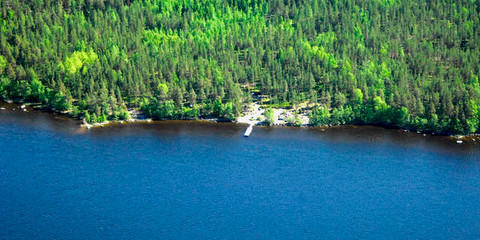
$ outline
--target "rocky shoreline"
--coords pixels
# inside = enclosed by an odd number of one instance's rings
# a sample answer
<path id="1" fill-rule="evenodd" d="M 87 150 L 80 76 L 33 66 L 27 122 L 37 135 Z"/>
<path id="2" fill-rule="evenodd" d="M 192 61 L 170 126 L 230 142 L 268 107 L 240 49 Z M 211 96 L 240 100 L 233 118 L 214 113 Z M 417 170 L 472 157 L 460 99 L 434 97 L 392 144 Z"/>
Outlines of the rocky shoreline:
<path id="1" fill-rule="evenodd" d="M 243 123 L 251 125 L 262 125 L 266 119 L 265 113 L 265 109 L 261 107 L 258 103 L 252 103 L 247 106 L 247 110 L 243 113 L 244 115 L 237 118 L 236 123 Z M 284 126 L 293 125 L 288 121 L 295 118 L 295 109 L 272 108 L 273 114 L 273 121 L 271 125 L 276 126 Z M 297 116 L 299 123 L 297 126 L 309 126 L 310 120 L 308 114 L 310 113 L 306 110 L 303 110 L 301 114 L 297 114 Z"/>

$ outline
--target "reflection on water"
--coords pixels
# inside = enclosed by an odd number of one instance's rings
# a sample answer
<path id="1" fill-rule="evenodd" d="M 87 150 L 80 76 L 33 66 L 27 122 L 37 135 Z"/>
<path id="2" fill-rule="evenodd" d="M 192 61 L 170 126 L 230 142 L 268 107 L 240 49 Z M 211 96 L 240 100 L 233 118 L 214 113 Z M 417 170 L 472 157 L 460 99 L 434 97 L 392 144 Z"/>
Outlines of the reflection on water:
<path id="1" fill-rule="evenodd" d="M 242 124 L 228 123 L 216 123 L 197 121 L 161 121 L 146 123 L 117 124 L 89 130 L 81 127 L 81 121 L 69 118 L 61 115 L 46 113 L 27 107 L 27 112 L 22 111 L 19 105 L 2 103 L 0 101 L 0 106 L 7 109 L 0 112 L 0 123 L 21 125 L 30 128 L 36 128 L 66 134 L 86 134 L 92 137 L 114 137 L 148 135 L 161 135 L 180 136 L 186 134 L 195 136 L 210 135 L 232 139 L 243 136 L 246 126 Z M 457 144 L 455 139 L 447 136 L 439 136 L 428 134 L 420 134 L 398 129 L 388 129 L 372 126 L 338 126 L 324 129 L 315 127 L 298 128 L 294 127 L 276 127 L 256 126 L 251 137 L 266 139 L 280 138 L 285 139 L 308 139 L 314 141 L 323 141 L 332 143 L 383 144 L 392 144 L 406 148 L 413 147 L 419 147 L 423 150 L 451 154 L 480 154 L 480 137 L 475 137 L 473 141 L 466 141 L 462 144 Z"/>
<path id="2" fill-rule="evenodd" d="M 81 121 L 76 120 L 72 119 L 62 115 L 51 113 L 47 113 L 36 110 L 31 107 L 27 106 L 24 111 L 19 105 L 15 104 L 9 104 L 0 102 L 0 108 L 6 108 L 0 111 L 0 123 L 5 124 L 11 124 L 33 129 L 40 129 L 52 131 L 61 133 L 70 134 L 77 134 L 86 132 L 80 128 Z"/>

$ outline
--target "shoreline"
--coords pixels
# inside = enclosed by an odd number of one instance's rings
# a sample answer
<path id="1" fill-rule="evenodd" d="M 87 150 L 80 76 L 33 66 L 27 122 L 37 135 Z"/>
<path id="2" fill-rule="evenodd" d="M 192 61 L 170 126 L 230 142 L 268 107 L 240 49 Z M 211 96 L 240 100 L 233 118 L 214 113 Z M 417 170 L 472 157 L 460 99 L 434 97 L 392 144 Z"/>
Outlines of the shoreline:
<path id="1" fill-rule="evenodd" d="M 44 108 L 41 104 L 16 102 L 3 100 L 0 103 L 17 106 L 10 109 L 0 106 L 0 113 L 7 110 L 23 112 L 31 112 L 36 111 L 54 115 L 56 114 L 81 121 L 80 128 L 84 128 L 87 130 L 98 128 L 102 128 L 115 125 L 140 124 L 170 121 L 192 121 L 218 123 L 225 122 L 229 122 L 239 124 L 245 124 L 247 128 L 250 125 L 262 127 L 290 127 L 315 128 L 324 131 L 330 128 L 341 126 L 372 126 L 381 127 L 386 129 L 399 130 L 420 134 L 424 136 L 443 136 L 448 137 L 460 144 L 465 141 L 472 142 L 480 141 L 480 134 L 470 134 L 466 135 L 438 133 L 426 130 L 426 131 L 382 124 L 367 124 L 359 123 L 355 124 L 339 125 L 312 126 L 309 124 L 302 124 L 298 126 L 292 125 L 287 123 L 286 119 L 281 117 L 294 110 L 274 109 L 275 122 L 271 125 L 267 125 L 263 123 L 264 118 L 263 114 L 265 110 L 261 108 L 259 104 L 255 103 L 250 104 L 249 108 L 255 108 L 256 110 L 248 112 L 248 110 L 244 116 L 239 117 L 233 121 L 226 121 L 216 118 L 181 119 L 176 119 L 156 120 L 149 118 L 145 118 L 138 109 L 130 109 L 129 112 L 132 117 L 128 120 L 115 120 L 90 124 L 85 121 L 85 119 L 73 117 L 65 112 L 60 112 Z M 252 119 L 252 117 L 261 117 L 262 120 L 256 119 Z"/>

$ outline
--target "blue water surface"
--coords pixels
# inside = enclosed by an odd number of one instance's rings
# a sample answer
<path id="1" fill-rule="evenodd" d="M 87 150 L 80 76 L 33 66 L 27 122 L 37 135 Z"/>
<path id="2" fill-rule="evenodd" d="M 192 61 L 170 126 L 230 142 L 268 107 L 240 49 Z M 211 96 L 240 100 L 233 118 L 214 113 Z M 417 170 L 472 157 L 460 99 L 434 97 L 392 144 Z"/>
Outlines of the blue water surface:
<path id="1" fill-rule="evenodd" d="M 24 120 L 4 114 L 0 118 L 0 239 L 480 239 L 480 145 L 459 145 L 441 138 L 370 127 L 319 130 L 315 129 L 256 127 L 250 138 L 241 137 L 246 126 L 231 124 L 214 124 L 187 122 L 170 122 L 146 125 L 128 125 L 78 132 L 78 127 L 41 115 Z"/>

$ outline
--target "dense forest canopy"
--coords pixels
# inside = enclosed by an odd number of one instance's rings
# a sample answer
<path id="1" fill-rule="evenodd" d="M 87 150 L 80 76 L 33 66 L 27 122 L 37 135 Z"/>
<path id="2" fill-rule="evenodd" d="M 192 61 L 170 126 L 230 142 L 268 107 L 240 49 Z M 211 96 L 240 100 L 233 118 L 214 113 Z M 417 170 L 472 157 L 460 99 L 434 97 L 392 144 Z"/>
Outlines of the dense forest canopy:
<path id="1" fill-rule="evenodd" d="M 85 117 L 89 122 L 128 118 L 127 106 L 141 108 L 146 115 L 160 119 L 211 116 L 233 119 L 241 113 L 243 103 L 250 101 L 252 91 L 269 97 L 267 104 L 278 106 L 294 106 L 302 102 L 316 103 L 311 115 L 311 124 L 373 123 L 452 133 L 478 133 L 480 122 L 479 108 L 480 42 L 480 1 L 474 0 L 156 0 L 2 0 L 0 16 L 0 98 L 38 102 L 58 111 L 67 111 L 74 116 Z"/>

